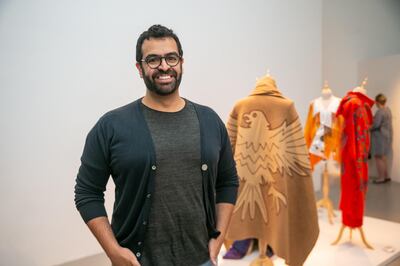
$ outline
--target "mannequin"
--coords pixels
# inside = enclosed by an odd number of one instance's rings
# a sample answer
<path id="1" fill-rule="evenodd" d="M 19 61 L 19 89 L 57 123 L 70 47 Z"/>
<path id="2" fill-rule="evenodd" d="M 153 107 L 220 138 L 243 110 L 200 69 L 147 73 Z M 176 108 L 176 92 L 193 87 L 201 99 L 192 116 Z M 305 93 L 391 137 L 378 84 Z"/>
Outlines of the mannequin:
<path id="1" fill-rule="evenodd" d="M 339 105 L 341 99 L 334 96 L 326 80 L 321 92 L 321 96 L 311 102 L 309 108 L 305 129 L 305 138 L 310 154 L 311 166 L 313 167 L 321 160 L 325 160 L 333 155 L 335 160 L 339 161 L 337 146 L 339 139 L 339 133 L 338 122 L 334 115 Z"/>
<path id="2" fill-rule="evenodd" d="M 230 115 L 227 126 L 240 181 L 238 198 L 226 237 L 231 240 L 239 240 L 253 238 L 258 239 L 259 247 L 259 257 L 250 264 L 253 266 L 265 266 L 272 265 L 272 261 L 265 255 L 267 246 L 270 245 L 277 256 L 284 258 L 289 265 L 302 265 L 315 244 L 319 231 L 308 155 L 300 121 L 292 101 L 283 96 L 279 91 L 273 78 L 268 74 L 257 81 L 255 88 L 249 96 L 238 101 L 235 105 Z"/>
<path id="3" fill-rule="evenodd" d="M 328 84 L 328 81 L 325 81 L 321 93 L 321 97 L 323 101 L 324 107 L 328 107 L 330 102 L 332 99 L 332 97 L 334 97 L 331 89 Z"/>
<path id="4" fill-rule="evenodd" d="M 227 253 L 222 257 L 225 259 L 229 259 L 236 260 L 241 259 L 245 256 L 250 255 L 253 251 L 253 247 L 257 245 L 255 243 L 257 239 L 249 238 L 250 239 L 236 240 L 236 241 L 225 239 L 224 243 L 225 249 L 226 247 Z M 268 257 L 272 257 L 274 255 L 272 250 L 270 246 L 267 246 L 267 255 Z M 267 69 L 267 74 L 264 76 L 267 78 L 271 78 L 270 71 L 270 69 Z M 257 77 L 255 82 L 259 82 L 261 79 Z"/>
<path id="5" fill-rule="evenodd" d="M 346 227 L 350 228 L 350 240 L 351 238 L 353 229 L 358 229 L 364 244 L 368 249 L 373 249 L 371 245 L 367 242 L 362 228 L 366 194 L 368 181 L 368 166 L 367 162 L 370 143 L 369 130 L 372 123 L 372 115 L 371 111 L 374 101 L 367 96 L 365 87 L 367 83 L 367 79 L 365 79 L 362 84 L 354 89 L 345 96 L 341 102 L 336 115 L 344 119 L 342 150 L 342 167 L 344 170 L 341 174 L 341 191 L 340 208 L 342 211 L 342 225 L 337 238 L 331 245 L 335 245 L 340 241 L 343 232 Z"/>
<path id="6" fill-rule="evenodd" d="M 366 77 L 363 81 L 361 85 L 362 86 L 355 87 L 353 90 L 353 92 L 359 92 L 365 95 L 367 95 L 367 91 L 365 87 L 367 83 L 368 79 L 368 77 Z"/>
<path id="7" fill-rule="evenodd" d="M 338 149 L 340 141 L 340 127 L 339 120 L 334 117 L 341 99 L 334 96 L 326 80 L 321 92 L 321 96 L 311 102 L 305 128 L 305 137 L 307 145 L 309 149 L 311 165 L 313 168 L 318 163 L 322 161 L 324 170 L 322 175 L 323 185 L 323 198 L 317 202 L 317 207 L 323 207 L 327 208 L 329 221 L 332 225 L 334 215 L 332 201 L 329 198 L 329 175 L 327 167 L 327 159 L 333 159 L 339 162 L 340 158 Z"/>

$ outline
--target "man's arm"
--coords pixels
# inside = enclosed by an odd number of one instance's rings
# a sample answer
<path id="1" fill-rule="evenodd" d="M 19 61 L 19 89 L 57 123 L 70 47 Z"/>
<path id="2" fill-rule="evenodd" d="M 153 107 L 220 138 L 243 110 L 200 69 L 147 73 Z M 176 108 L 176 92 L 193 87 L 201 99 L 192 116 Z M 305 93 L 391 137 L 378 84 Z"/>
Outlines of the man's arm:
<path id="1" fill-rule="evenodd" d="M 109 140 L 109 135 L 105 121 L 103 116 L 91 130 L 87 136 L 83 153 L 81 159 L 81 165 L 76 179 L 75 192 L 75 204 L 85 222 L 104 250 L 114 266 L 140 266 L 134 254 L 129 249 L 121 247 L 118 243 L 113 232 L 110 224 L 107 218 L 107 214 L 104 205 L 104 193 L 110 175 Z"/>
<path id="2" fill-rule="evenodd" d="M 216 224 L 216 229 L 221 233 L 216 239 L 212 238 L 209 242 L 209 250 L 211 262 L 215 265 L 217 265 L 217 258 L 225 238 L 226 232 L 229 225 L 233 210 L 234 210 L 234 205 L 229 203 L 217 203 L 216 206 L 217 219 Z"/>
<path id="3" fill-rule="evenodd" d="M 90 220 L 87 225 L 100 244 L 107 255 L 111 261 L 113 266 L 140 266 L 140 265 L 135 256 L 128 248 L 121 247 L 118 243 L 113 232 L 107 217 L 102 217 L 98 217 Z"/>
<path id="4" fill-rule="evenodd" d="M 216 229 L 221 233 L 216 239 L 212 238 L 209 242 L 209 251 L 211 262 L 215 265 L 217 265 L 217 257 L 225 238 L 234 208 L 237 196 L 238 182 L 237 174 L 232 152 L 231 145 L 227 131 L 224 124 L 221 119 L 217 116 L 218 123 L 220 128 L 222 147 L 220 153 L 220 159 L 218 163 L 218 170 L 215 190 L 216 188 Z"/>

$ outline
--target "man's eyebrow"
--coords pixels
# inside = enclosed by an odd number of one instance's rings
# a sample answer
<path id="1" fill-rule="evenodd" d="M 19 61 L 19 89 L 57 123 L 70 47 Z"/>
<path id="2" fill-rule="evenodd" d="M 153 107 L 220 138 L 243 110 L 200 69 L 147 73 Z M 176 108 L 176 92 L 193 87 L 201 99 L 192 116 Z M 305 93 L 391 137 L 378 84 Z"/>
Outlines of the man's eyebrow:
<path id="1" fill-rule="evenodd" d="M 175 52 L 170 52 L 162 55 L 158 54 L 150 54 L 146 56 L 146 58 L 150 56 L 165 56 L 174 54 L 179 55 L 178 52 L 173 51 Z"/>
<path id="2" fill-rule="evenodd" d="M 145 57 L 154 56 L 161 56 L 157 54 L 150 54 Z"/>

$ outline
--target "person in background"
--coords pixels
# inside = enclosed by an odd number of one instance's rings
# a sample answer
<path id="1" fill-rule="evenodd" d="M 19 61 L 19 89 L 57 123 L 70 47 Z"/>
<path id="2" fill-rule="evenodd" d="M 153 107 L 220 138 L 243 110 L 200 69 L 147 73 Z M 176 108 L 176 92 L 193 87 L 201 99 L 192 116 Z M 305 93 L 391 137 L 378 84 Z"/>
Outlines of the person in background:
<path id="1" fill-rule="evenodd" d="M 388 161 L 387 156 L 391 153 L 392 149 L 393 130 L 392 127 L 392 117 L 391 110 L 386 105 L 387 98 L 383 94 L 379 94 L 375 97 L 376 105 L 378 109 L 375 114 L 373 120 L 373 124 L 371 127 L 371 155 L 375 157 L 376 166 L 378 174 L 378 178 L 372 182 L 376 184 L 379 184 L 387 182 L 391 180 L 389 173 Z"/>

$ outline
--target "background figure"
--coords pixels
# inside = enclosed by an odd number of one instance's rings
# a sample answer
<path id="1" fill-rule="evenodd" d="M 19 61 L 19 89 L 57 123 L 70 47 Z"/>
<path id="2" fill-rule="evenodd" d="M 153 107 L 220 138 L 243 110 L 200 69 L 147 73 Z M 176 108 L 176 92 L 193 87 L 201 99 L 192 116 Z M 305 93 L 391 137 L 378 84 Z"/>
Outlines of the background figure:
<path id="1" fill-rule="evenodd" d="M 391 180 L 389 176 L 388 170 L 388 166 L 387 157 L 391 152 L 393 136 L 392 121 L 392 116 L 391 111 L 389 107 L 385 106 L 387 98 L 383 94 L 379 94 L 375 97 L 376 105 L 378 109 L 375 114 L 373 120 L 373 124 L 371 128 L 371 142 L 372 140 L 371 154 L 374 156 L 378 173 L 378 179 L 374 180 L 373 183 L 378 184 L 387 182 Z"/>

